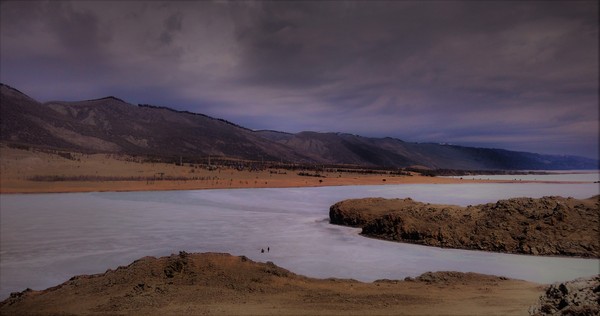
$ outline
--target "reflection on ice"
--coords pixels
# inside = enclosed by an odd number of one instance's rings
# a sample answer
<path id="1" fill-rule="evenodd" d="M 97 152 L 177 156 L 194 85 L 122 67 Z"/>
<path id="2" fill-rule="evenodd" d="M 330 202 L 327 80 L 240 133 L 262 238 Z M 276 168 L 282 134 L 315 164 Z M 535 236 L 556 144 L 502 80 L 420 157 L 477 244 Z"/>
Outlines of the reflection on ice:
<path id="1" fill-rule="evenodd" d="M 400 279 L 429 271 L 450 270 L 500 275 L 543 283 L 566 280 L 598 273 L 599 260 L 524 256 L 435 248 L 377 240 L 359 236 L 357 229 L 331 225 L 327 222 L 329 205 L 343 199 L 373 196 L 389 197 L 409 197 L 423 202 L 465 205 L 492 202 L 504 198 L 521 196 L 538 197 L 546 195 L 559 195 L 585 198 L 599 193 L 595 184 L 462 184 L 458 185 L 415 185 L 359 186 L 309 188 L 103 193 L 24 195 L 4 195 L 0 197 L 0 299 L 6 298 L 10 292 L 28 288 L 41 289 L 58 284 L 77 274 L 99 273 L 145 256 L 163 256 L 183 250 L 190 252 L 226 252 L 260 261 L 271 261 L 296 273 L 316 277 L 354 278 L 365 282 L 383 278 Z M 269 247 L 271 252 L 262 254 L 259 249 Z"/>

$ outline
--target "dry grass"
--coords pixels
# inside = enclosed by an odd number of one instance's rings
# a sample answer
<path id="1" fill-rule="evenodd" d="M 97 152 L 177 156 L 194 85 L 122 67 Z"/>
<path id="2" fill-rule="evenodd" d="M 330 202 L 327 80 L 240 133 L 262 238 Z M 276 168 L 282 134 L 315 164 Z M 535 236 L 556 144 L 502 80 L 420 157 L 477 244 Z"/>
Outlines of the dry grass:
<path id="1" fill-rule="evenodd" d="M 472 181 L 454 179 L 377 173 L 363 174 L 350 170 L 342 170 L 333 172 L 321 172 L 318 177 L 305 175 L 316 175 L 315 171 L 268 169 L 256 171 L 243 170 L 222 166 L 215 170 L 208 170 L 205 165 L 184 163 L 180 165 L 156 162 L 143 162 L 142 158 L 120 155 L 65 153 L 52 153 L 35 150 L 29 150 L 0 146 L 0 193 L 84 192 L 97 191 L 122 191 L 175 190 L 241 188 L 334 186 L 343 185 L 370 185 L 416 183 L 463 183 Z"/>

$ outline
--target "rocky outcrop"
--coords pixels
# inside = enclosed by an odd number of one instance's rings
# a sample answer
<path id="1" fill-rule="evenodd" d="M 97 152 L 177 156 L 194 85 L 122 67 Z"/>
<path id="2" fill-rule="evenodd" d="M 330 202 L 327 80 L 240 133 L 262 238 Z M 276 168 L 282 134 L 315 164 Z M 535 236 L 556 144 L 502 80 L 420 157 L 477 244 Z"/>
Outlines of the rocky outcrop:
<path id="1" fill-rule="evenodd" d="M 464 207 L 448 205 L 438 205 L 418 202 L 411 199 L 394 199 L 372 198 L 347 200 L 334 204 L 330 209 L 330 223 L 362 228 L 363 235 L 382 239 L 442 247 L 540 255 L 559 255 L 563 256 L 600 257 L 600 223 L 599 196 L 584 200 L 552 196 L 538 199 L 528 198 L 516 198 L 480 205 Z"/>
<path id="2" fill-rule="evenodd" d="M 12 292 L 10 297 L 0 303 L 0 315 L 73 315 L 100 314 L 104 315 L 127 314 L 148 314 L 139 311 L 140 307 L 155 310 L 167 307 L 170 303 L 176 300 L 187 302 L 202 300 L 213 302 L 213 298 L 222 298 L 224 291 L 234 289 L 241 293 L 254 293 L 271 294 L 280 291 L 290 291 L 287 287 L 276 288 L 269 285 L 283 278 L 289 281 L 304 280 L 303 276 L 296 275 L 269 262 L 265 263 L 254 262 L 243 255 L 239 257 L 221 253 L 190 254 L 184 251 L 165 257 L 143 257 L 126 266 L 122 266 L 99 274 L 75 276 L 62 284 L 40 291 L 28 289 L 21 292 Z M 164 313 L 154 311 L 156 315 L 170 314 L 174 315 L 189 314 L 181 312 L 170 312 Z"/>
<path id="3" fill-rule="evenodd" d="M 574 315 L 587 316 L 600 315 L 600 276 L 596 276 L 591 278 L 582 278 L 567 282 L 554 284 L 548 287 L 544 294 L 540 298 L 538 303 L 530 308 L 529 313 L 534 316 L 551 315 Z"/>

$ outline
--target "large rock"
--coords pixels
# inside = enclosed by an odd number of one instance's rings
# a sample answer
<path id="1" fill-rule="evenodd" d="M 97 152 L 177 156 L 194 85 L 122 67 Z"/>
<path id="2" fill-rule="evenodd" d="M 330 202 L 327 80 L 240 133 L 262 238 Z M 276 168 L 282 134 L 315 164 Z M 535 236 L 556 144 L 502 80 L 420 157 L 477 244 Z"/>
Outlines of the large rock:
<path id="1" fill-rule="evenodd" d="M 544 294 L 539 299 L 538 303 L 530 308 L 529 313 L 534 316 L 551 315 L 573 315 L 588 316 L 600 315 L 600 276 L 596 276 L 591 278 L 582 278 L 567 282 L 554 284 L 548 287 Z"/>

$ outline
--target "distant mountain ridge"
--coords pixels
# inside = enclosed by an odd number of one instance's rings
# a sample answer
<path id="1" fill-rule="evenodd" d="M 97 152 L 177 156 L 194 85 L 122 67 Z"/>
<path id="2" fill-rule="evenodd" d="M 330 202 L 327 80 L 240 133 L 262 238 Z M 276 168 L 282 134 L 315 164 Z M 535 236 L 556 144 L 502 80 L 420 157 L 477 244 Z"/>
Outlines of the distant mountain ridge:
<path id="1" fill-rule="evenodd" d="M 193 157 L 220 156 L 250 160 L 279 161 L 300 163 L 340 164 L 387 167 L 405 167 L 418 165 L 434 169 L 503 169 L 507 170 L 524 169 L 538 170 L 569 169 L 598 169 L 598 160 L 583 157 L 547 155 L 498 149 L 481 148 L 425 143 L 412 143 L 393 138 L 373 138 L 341 133 L 300 132 L 296 134 L 264 130 L 254 131 L 225 120 L 191 112 L 175 110 L 167 107 L 142 104 L 134 105 L 112 96 L 98 99 L 72 102 L 56 101 L 40 103 L 16 89 L 2 84 L 0 98 L 0 141 L 39 147 L 99 153 L 117 153 L 171 157 L 176 156 Z"/>

